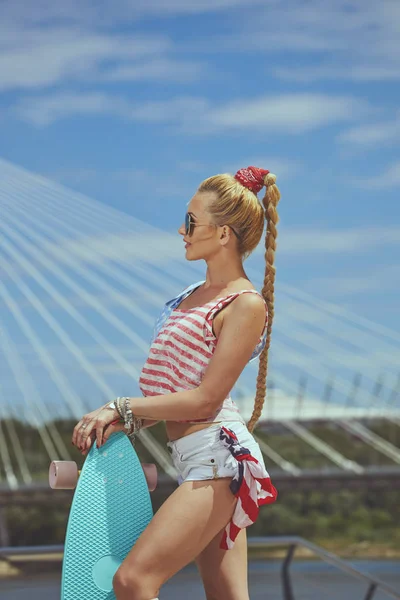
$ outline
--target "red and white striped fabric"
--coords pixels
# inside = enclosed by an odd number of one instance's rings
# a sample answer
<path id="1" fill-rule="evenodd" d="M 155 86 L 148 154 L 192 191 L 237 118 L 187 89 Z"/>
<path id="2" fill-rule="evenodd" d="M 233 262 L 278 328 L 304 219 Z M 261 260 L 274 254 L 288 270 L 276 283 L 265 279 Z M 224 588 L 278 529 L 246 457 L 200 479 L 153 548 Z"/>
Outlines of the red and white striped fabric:
<path id="1" fill-rule="evenodd" d="M 139 379 L 139 386 L 144 396 L 160 395 L 193 389 L 199 386 L 201 382 L 208 364 L 216 348 L 217 340 L 213 332 L 212 322 L 215 314 L 243 293 L 259 293 L 255 290 L 244 290 L 195 308 L 183 310 L 178 308 L 173 309 L 170 315 L 165 321 L 153 342 Z M 218 420 L 238 420 L 244 422 L 237 407 L 229 395 L 215 414 L 206 419 L 201 419 L 202 422 L 213 422 L 218 414 Z M 260 344 L 264 338 L 267 322 L 267 313 L 264 331 L 260 339 Z"/>
<path id="2" fill-rule="evenodd" d="M 257 519 L 260 505 L 271 504 L 277 500 L 277 490 L 273 485 L 267 471 L 251 453 L 248 449 L 241 446 L 235 433 L 231 429 L 221 426 L 220 439 L 238 462 L 238 470 L 230 485 L 231 490 L 238 500 L 231 520 L 226 527 L 219 548 L 226 550 L 231 549 L 240 530 L 252 525 Z"/>

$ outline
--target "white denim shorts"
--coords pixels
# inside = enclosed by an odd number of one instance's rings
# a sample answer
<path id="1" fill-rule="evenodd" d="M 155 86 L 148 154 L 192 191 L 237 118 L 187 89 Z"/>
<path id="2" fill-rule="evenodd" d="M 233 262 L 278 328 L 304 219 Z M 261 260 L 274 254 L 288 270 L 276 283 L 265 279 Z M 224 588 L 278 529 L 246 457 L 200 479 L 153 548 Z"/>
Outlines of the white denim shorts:
<path id="1" fill-rule="evenodd" d="M 232 478 L 237 474 L 238 462 L 220 439 L 220 431 L 222 426 L 232 430 L 236 435 L 240 444 L 249 450 L 265 469 L 265 464 L 258 444 L 243 422 L 224 422 L 212 424 L 207 428 L 200 430 L 174 441 L 166 443 L 171 454 L 174 466 L 178 473 L 178 481 L 179 485 L 186 481 L 192 481 L 214 479 L 225 477 Z"/>

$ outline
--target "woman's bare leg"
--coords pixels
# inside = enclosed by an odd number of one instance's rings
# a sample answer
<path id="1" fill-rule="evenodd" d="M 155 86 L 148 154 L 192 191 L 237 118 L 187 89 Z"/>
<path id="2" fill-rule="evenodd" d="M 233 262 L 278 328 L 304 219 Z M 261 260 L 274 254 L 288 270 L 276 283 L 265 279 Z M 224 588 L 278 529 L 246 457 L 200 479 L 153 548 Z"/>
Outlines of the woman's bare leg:
<path id="1" fill-rule="evenodd" d="M 196 559 L 196 563 L 203 581 L 207 600 L 249 600 L 248 583 L 247 542 L 246 530 L 242 530 L 236 539 L 234 547 L 227 551 L 219 549 L 222 532 L 219 532 L 209 544 L 199 555 Z"/>
<path id="2" fill-rule="evenodd" d="M 158 511 L 114 576 L 113 586 L 117 600 L 149 600 L 157 597 L 161 586 L 176 573 L 196 558 L 225 526 L 229 522 L 235 508 L 236 500 L 229 488 L 230 478 L 190 482 L 183 483 L 165 502 Z"/>

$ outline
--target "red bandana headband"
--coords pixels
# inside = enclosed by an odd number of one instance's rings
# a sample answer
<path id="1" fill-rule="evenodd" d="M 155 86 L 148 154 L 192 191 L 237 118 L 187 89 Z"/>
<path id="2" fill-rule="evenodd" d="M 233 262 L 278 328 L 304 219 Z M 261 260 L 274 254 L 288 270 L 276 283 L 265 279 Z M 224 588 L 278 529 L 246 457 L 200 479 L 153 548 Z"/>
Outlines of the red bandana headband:
<path id="1" fill-rule="evenodd" d="M 269 173 L 269 171 L 252 166 L 248 166 L 250 167 L 241 169 L 236 173 L 234 177 L 244 186 L 252 191 L 256 194 L 262 189 L 265 184 L 264 181 L 265 176 Z"/>

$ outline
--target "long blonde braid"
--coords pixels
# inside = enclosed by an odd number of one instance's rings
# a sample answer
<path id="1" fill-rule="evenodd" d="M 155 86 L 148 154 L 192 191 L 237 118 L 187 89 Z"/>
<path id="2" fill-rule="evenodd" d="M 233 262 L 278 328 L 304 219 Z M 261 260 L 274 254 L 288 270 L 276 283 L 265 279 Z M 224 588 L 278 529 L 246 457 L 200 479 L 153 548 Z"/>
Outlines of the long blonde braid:
<path id="1" fill-rule="evenodd" d="M 259 358 L 259 367 L 257 379 L 255 403 L 252 415 L 247 425 L 249 431 L 252 432 L 259 418 L 260 418 L 266 395 L 266 382 L 268 366 L 268 354 L 271 338 L 271 333 L 274 314 L 274 289 L 276 269 L 274 265 L 275 257 L 277 233 L 277 226 L 279 219 L 277 211 L 277 207 L 280 197 L 280 193 L 278 188 L 275 183 L 276 179 L 275 175 L 268 173 L 265 178 L 266 192 L 262 201 L 265 209 L 265 214 L 267 222 L 267 227 L 265 239 L 265 245 L 266 249 L 265 256 L 266 263 L 263 287 L 261 292 L 267 304 L 268 312 L 268 317 L 266 343 L 264 348 Z"/>
<path id="2" fill-rule="evenodd" d="M 203 181 L 199 188 L 199 192 L 214 192 L 217 196 L 207 209 L 216 225 L 228 225 L 232 227 L 238 232 L 240 240 L 238 244 L 238 249 L 243 259 L 247 258 L 256 247 L 261 239 L 264 225 L 266 219 L 267 225 L 265 241 L 266 250 L 265 254 L 266 264 L 263 288 L 261 292 L 267 304 L 268 310 L 268 316 L 266 344 L 260 356 L 255 403 L 251 418 L 248 425 L 249 432 L 253 430 L 261 414 L 266 394 L 266 382 L 269 350 L 274 312 L 275 255 L 277 232 L 276 226 L 279 220 L 276 208 L 280 198 L 280 192 L 275 183 L 276 175 L 269 173 L 264 176 L 266 192 L 261 205 L 256 194 L 230 174 L 222 174 L 211 177 Z"/>

